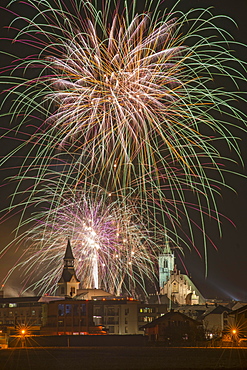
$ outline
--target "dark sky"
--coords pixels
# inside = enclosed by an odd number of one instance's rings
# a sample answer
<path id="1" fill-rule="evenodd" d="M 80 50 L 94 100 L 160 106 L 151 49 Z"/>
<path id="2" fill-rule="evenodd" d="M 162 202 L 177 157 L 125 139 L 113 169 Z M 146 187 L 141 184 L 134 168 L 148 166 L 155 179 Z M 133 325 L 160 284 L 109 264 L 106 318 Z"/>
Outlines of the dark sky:
<path id="1" fill-rule="evenodd" d="M 223 191 L 222 198 L 218 200 L 220 211 L 234 222 L 237 228 L 234 228 L 227 220 L 223 225 L 223 238 L 219 239 L 213 226 L 211 230 L 209 225 L 208 233 L 217 245 L 218 249 L 217 251 L 212 248 L 208 249 L 209 257 L 207 278 L 205 275 L 205 270 L 204 261 L 200 259 L 194 251 L 186 251 L 184 262 L 194 282 L 206 297 L 229 297 L 233 299 L 243 300 L 247 301 L 247 270 L 246 266 L 247 256 L 246 238 L 247 224 L 246 216 L 247 202 L 247 180 L 240 176 L 227 175 L 226 179 L 230 186 L 236 188 L 236 193 L 226 190 Z M 181 8 L 184 9 L 191 7 L 203 7 L 214 6 L 214 14 L 223 14 L 228 15 L 238 23 L 238 29 L 229 24 L 221 26 L 228 26 L 231 32 L 236 40 L 245 44 L 247 41 L 247 0 L 241 0 L 230 1 L 226 0 L 185 0 L 181 2 Z M 15 226 L 15 217 L 7 222 L 0 226 L 0 248 L 2 249 L 11 238 L 11 232 Z M 7 253 L 0 261 L 0 282 L 16 257 L 12 249 L 12 253 Z M 25 54 L 26 51 L 17 46 L 1 40 L 1 50 L 12 50 L 13 53 Z M 13 189 L 9 185 L 1 188 L 1 206 L 2 210 L 7 204 L 6 199 L 11 193 Z M 1 156 L 6 155 L 12 146 L 16 143 L 12 138 L 12 142 L 5 140 L 1 140 L 0 150 Z M 6 36 L 6 30 L 2 27 L 8 23 L 8 17 L 4 10 L 0 8 L 0 31 L 1 35 Z M 236 133 L 241 136 L 242 140 L 240 144 L 244 161 L 247 162 L 247 150 L 246 146 L 247 134 L 239 132 Z M 247 50 L 243 47 L 236 47 L 236 53 L 240 59 L 247 61 Z M 0 177 L 2 180 L 7 176 L 14 173 L 7 170 L 0 170 Z M 246 174 L 247 172 L 240 165 L 233 168 L 237 171 Z M 0 60 L 1 67 L 5 66 L 8 62 L 7 58 L 1 57 Z M 6 118 L 1 118 L 0 127 L 6 127 Z M 167 7 L 175 2 L 171 0 L 165 0 L 164 3 Z M 245 81 L 241 86 L 242 91 L 247 90 Z M 1 0 L 1 6 L 7 5 L 8 1 Z M 18 279 L 16 276 L 12 284 L 17 286 Z M 14 166 L 18 167 L 22 160 L 18 159 Z M 240 108 L 247 111 L 246 105 L 241 104 Z M 182 269 L 182 264 L 178 261 L 178 266 Z"/>

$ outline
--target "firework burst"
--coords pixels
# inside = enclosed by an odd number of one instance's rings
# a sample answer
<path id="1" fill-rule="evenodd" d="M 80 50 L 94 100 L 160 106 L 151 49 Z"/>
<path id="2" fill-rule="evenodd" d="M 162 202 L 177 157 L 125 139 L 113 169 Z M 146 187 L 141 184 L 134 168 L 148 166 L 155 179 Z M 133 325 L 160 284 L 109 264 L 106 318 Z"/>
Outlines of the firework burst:
<path id="1" fill-rule="evenodd" d="M 158 235 L 161 222 L 166 230 L 170 222 L 173 234 L 186 218 L 192 245 L 194 221 L 190 219 L 189 209 L 195 207 L 185 193 L 194 194 L 200 215 L 200 230 L 205 235 L 204 217 L 213 217 L 217 221 L 220 230 L 220 219 L 215 198 L 224 182 L 224 178 L 221 163 L 225 161 L 219 152 L 216 142 L 222 139 L 240 156 L 236 139 L 231 133 L 232 120 L 244 121 L 245 117 L 234 105 L 233 101 L 241 98 L 241 94 L 220 89 L 214 81 L 215 76 L 223 75 L 235 84 L 243 78 L 245 66 L 232 55 L 229 48 L 233 41 L 227 31 L 217 27 L 217 16 L 213 16 L 209 9 L 192 9 L 185 14 L 178 10 L 180 1 L 170 11 L 162 10 L 151 2 L 144 12 L 137 14 L 135 2 L 121 10 L 121 2 L 104 2 L 101 10 L 96 3 L 78 0 L 64 1 L 28 0 L 23 6 L 25 15 L 17 17 L 13 10 L 18 0 L 10 0 L 8 9 L 14 16 L 10 26 L 13 37 L 12 42 L 28 45 L 35 51 L 24 58 L 15 58 L 12 64 L 3 71 L 3 82 L 9 84 L 4 101 L 12 100 L 10 112 L 12 122 L 19 115 L 18 125 L 12 131 L 25 135 L 23 142 L 2 160 L 2 165 L 10 158 L 21 153 L 24 147 L 29 148 L 16 178 L 17 184 L 10 207 L 15 205 L 26 181 L 31 181 L 25 191 L 27 196 L 24 202 L 22 220 L 28 207 L 36 202 L 43 185 L 48 180 L 56 184 L 59 195 L 49 199 L 51 215 L 63 208 L 69 186 L 75 190 L 81 183 L 85 184 L 83 191 L 98 184 L 119 199 L 124 214 L 129 211 L 123 200 L 131 196 L 138 203 L 139 213 L 144 214 L 147 227 L 152 226 L 154 235 Z M 33 128 L 26 128 L 30 119 L 33 123 Z M 92 248 L 94 258 L 98 253 L 97 248 Z M 97 261 L 103 263 L 107 253 Z M 204 236 L 205 252 L 207 242 Z M 34 78 L 33 67 L 37 72 Z M 88 198 L 82 208 L 89 202 Z"/>
<path id="2" fill-rule="evenodd" d="M 54 291 L 62 269 L 62 265 L 66 244 L 66 239 L 69 235 L 72 244 L 76 271 L 78 277 L 82 283 L 84 288 L 103 288 L 112 293 L 119 295 L 123 292 L 128 292 L 134 295 L 139 286 L 146 293 L 146 284 L 148 280 L 154 283 L 157 257 L 160 247 L 153 242 L 152 231 L 148 231 L 142 218 L 133 202 L 125 202 L 113 201 L 107 192 L 95 188 L 86 194 L 82 191 L 65 191 L 58 193 L 56 187 L 54 193 L 50 187 L 43 199 L 43 204 L 47 204 L 47 208 L 27 221 L 31 227 L 18 238 L 19 243 L 25 242 L 26 246 L 24 262 L 13 268 L 23 269 L 24 275 L 24 286 L 36 289 L 43 293 Z M 37 270 L 48 272 L 37 282 Z"/>
<path id="3" fill-rule="evenodd" d="M 30 6 L 38 16 L 31 19 L 20 17 L 16 19 L 27 25 L 17 32 L 13 41 L 31 45 L 37 53 L 17 62 L 11 69 L 19 68 L 25 71 L 33 67 L 42 72 L 35 78 L 10 76 L 12 86 L 7 94 L 7 98 L 16 94 L 18 98 L 12 103 L 11 113 L 13 118 L 18 114 L 21 118 L 18 131 L 28 118 L 38 113 L 44 122 L 35 130 L 30 139 L 36 157 L 30 163 L 24 160 L 21 175 L 24 179 L 32 166 L 42 175 L 50 165 L 53 158 L 62 163 L 64 155 L 71 156 L 70 171 L 75 173 L 75 184 L 83 177 L 95 184 L 95 176 L 102 181 L 103 187 L 110 187 L 117 192 L 135 188 L 145 200 L 146 191 L 164 187 L 164 182 L 177 191 L 177 196 L 183 197 L 181 188 L 187 188 L 212 198 L 215 191 L 213 181 L 208 175 L 208 167 L 221 173 L 218 162 L 220 155 L 214 144 L 215 140 L 224 138 L 230 147 L 239 153 L 235 138 L 231 134 L 227 124 L 213 114 L 213 108 L 229 116 L 240 118 L 240 113 L 231 104 L 238 94 L 220 90 L 213 82 L 215 76 L 224 74 L 234 80 L 243 78 L 242 74 L 228 66 L 227 61 L 238 61 L 230 54 L 227 44 L 228 33 L 214 25 L 214 18 L 209 10 L 191 10 L 185 15 L 175 9 L 160 19 L 158 10 L 135 15 L 134 5 L 121 11 L 118 5 L 113 12 L 106 1 L 101 11 L 89 2 L 71 0 L 72 10 L 56 0 L 51 5 L 46 1 L 29 0 L 26 6 Z M 204 127 L 208 127 L 210 134 L 206 136 Z M 204 37 L 206 31 L 213 36 Z M 174 168 L 179 169 L 180 177 Z M 11 6 L 17 1 L 10 1 Z"/>

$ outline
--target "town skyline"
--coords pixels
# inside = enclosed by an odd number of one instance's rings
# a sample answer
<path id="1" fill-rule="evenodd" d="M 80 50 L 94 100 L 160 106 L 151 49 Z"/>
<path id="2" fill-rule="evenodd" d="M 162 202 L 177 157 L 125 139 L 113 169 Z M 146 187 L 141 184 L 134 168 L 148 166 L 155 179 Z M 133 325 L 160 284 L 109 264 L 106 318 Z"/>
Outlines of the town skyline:
<path id="1" fill-rule="evenodd" d="M 197 255 L 195 250 L 184 249 L 185 257 L 180 260 L 178 255 L 176 255 L 178 268 L 191 275 L 193 281 L 204 294 L 206 297 L 214 298 L 210 295 L 227 297 L 238 300 L 246 300 L 247 296 L 246 283 L 246 270 L 245 268 L 247 256 L 246 239 L 246 216 L 247 196 L 246 187 L 247 181 L 244 177 L 247 172 L 238 165 L 233 165 L 233 169 L 241 172 L 244 176 L 226 174 L 227 182 L 231 186 L 236 190 L 236 194 L 228 189 L 223 190 L 222 197 L 217 199 L 220 212 L 230 219 L 236 225 L 236 229 L 226 218 L 222 226 L 223 235 L 220 239 L 216 234 L 215 226 L 208 223 L 208 232 L 210 237 L 214 242 L 219 250 L 217 252 L 211 245 L 208 249 L 208 269 L 206 278 L 205 260 Z M 202 2 L 194 1 L 195 6 L 215 6 L 214 11 L 218 14 L 226 14 L 233 18 L 238 24 L 239 28 L 231 27 L 231 31 L 235 39 L 240 42 L 246 44 L 247 27 L 244 14 L 247 12 L 247 5 L 245 1 L 237 0 L 233 10 L 231 1 L 214 1 L 206 0 Z M 2 197 L 2 203 L 1 208 L 3 209 L 7 206 L 13 187 L 4 181 L 5 177 L 12 176 L 15 172 L 15 168 L 20 165 L 21 158 L 18 159 L 8 163 L 7 168 L 1 170 L 1 182 L 6 184 L 1 187 Z M 0 226 L 1 239 L 1 250 L 11 240 L 14 230 L 17 225 L 15 216 Z M 2 268 L 0 277 L 0 281 L 3 277 L 13 265 L 14 261 L 18 255 L 17 251 L 8 256 L 8 252 L 3 256 L 0 262 Z M 247 152 L 246 145 L 247 135 L 243 131 L 242 135 L 240 145 L 244 162 L 247 163 Z M 15 141 L 10 142 L 8 139 L 2 139 L 1 157 L 7 154 L 11 146 L 15 146 Z M 17 292 L 21 288 L 19 285 L 19 273 L 16 272 L 10 280 L 10 287 Z M 246 61 L 246 48 L 238 46 L 236 52 L 239 58 Z M 6 117 L 1 117 L 1 127 L 5 129 L 8 124 Z M 8 51 L 10 47 L 8 41 L 2 40 L 3 48 Z M 7 38 L 8 31 L 1 26 L 1 33 Z M 3 67 L 8 58 L 1 58 L 1 66 Z M 226 156 L 230 155 L 228 149 L 224 147 L 223 150 Z M 246 90 L 246 81 L 243 81 L 241 87 Z M 9 20 L 2 17 L 2 21 L 7 25 Z M 18 53 L 27 53 L 19 48 Z M 246 107 L 241 103 L 241 109 L 246 110 Z M 197 239 L 198 245 L 201 239 L 199 235 Z M 232 122 L 238 126 L 238 122 Z M 0 12 L 4 12 L 2 8 Z"/>

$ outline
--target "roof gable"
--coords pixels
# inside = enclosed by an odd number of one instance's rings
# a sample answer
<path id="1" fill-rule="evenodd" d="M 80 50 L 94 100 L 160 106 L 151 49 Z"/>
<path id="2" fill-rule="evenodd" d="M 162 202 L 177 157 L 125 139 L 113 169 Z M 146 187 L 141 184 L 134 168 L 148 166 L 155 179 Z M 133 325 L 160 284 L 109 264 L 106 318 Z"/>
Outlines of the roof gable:
<path id="1" fill-rule="evenodd" d="M 220 315 L 225 312 L 230 313 L 228 312 L 232 312 L 230 311 L 232 310 L 227 307 L 220 305 L 219 305 L 212 310 L 209 310 L 211 311 L 207 313 L 207 311 L 204 316 L 205 317 L 212 314 L 216 314 Z"/>
<path id="2" fill-rule="evenodd" d="M 147 328 L 154 327 L 167 321 L 180 318 L 180 321 L 188 321 L 192 322 L 197 325 L 200 325 L 201 323 L 180 312 L 176 311 L 171 311 L 167 313 L 149 323 L 141 327 L 143 328 Z"/>

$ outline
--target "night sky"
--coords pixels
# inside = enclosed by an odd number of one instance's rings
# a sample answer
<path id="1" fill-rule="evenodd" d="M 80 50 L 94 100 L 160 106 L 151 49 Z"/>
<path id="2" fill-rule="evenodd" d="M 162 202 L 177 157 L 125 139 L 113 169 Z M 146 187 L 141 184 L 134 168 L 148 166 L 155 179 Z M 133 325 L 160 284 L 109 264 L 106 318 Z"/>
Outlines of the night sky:
<path id="1" fill-rule="evenodd" d="M 221 212 L 235 223 L 235 228 L 225 219 L 223 226 L 223 235 L 222 240 L 218 237 L 214 226 L 208 225 L 208 233 L 217 245 L 217 251 L 212 247 L 208 249 L 208 268 L 207 277 L 205 277 L 205 262 L 193 251 L 185 251 L 184 263 L 193 281 L 206 297 L 211 298 L 222 297 L 247 301 L 247 270 L 246 266 L 247 256 L 246 238 L 247 232 L 247 221 L 246 217 L 247 201 L 247 179 L 241 176 L 235 176 L 228 174 L 225 181 L 231 186 L 236 189 L 236 193 L 223 189 L 222 198 L 218 198 L 218 205 Z M 183 0 L 181 4 L 181 9 L 187 9 L 191 7 L 203 7 L 214 6 L 213 13 L 228 15 L 238 23 L 238 29 L 230 23 L 222 26 L 227 27 L 237 41 L 246 44 L 247 38 L 247 0 Z M 11 240 L 13 230 L 16 226 L 16 216 L 0 225 L 0 249 L 3 249 L 7 242 Z M 0 261 L 0 281 L 12 266 L 19 252 L 13 249 L 4 255 Z M 28 46 L 20 46 L 1 40 L 1 50 L 9 51 L 22 57 L 29 52 Z M 0 171 L 0 179 L 4 185 L 6 176 L 13 176 L 16 170 L 8 167 L 18 168 L 21 164 L 21 157 L 8 162 L 5 168 Z M 0 206 L 3 210 L 7 206 L 9 197 L 14 188 L 8 183 L 1 187 L 1 202 Z M 2 139 L 0 146 L 0 155 L 5 156 L 16 144 L 18 138 L 12 140 Z M 7 30 L 2 27 L 8 25 L 10 16 L 4 10 L 0 8 L 0 32 L 2 37 L 7 37 Z M 236 135 L 241 136 L 240 145 L 243 159 L 247 164 L 247 150 L 246 146 L 247 134 L 236 130 Z M 247 48 L 237 46 L 234 51 L 240 59 L 247 61 Z M 14 290 L 18 291 L 18 277 L 16 273 L 10 281 Z M 247 175 L 245 170 L 240 164 L 232 167 L 232 169 L 243 174 Z M 2 117 L 0 121 L 1 130 L 9 125 L 8 119 Z M 1 68 L 10 63 L 8 57 L 0 57 Z M 240 90 L 247 91 L 246 82 L 242 82 Z M 175 2 L 163 0 L 165 7 Z M 178 268 L 184 271 L 182 265 L 177 257 Z M 239 108 L 247 111 L 247 107 L 242 103 Z M 1 0 L 1 6 L 5 6 L 9 1 Z M 231 154 L 223 148 L 223 154 L 227 156 Z M 9 110 L 7 105 L 4 110 Z"/>

